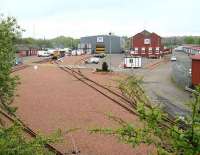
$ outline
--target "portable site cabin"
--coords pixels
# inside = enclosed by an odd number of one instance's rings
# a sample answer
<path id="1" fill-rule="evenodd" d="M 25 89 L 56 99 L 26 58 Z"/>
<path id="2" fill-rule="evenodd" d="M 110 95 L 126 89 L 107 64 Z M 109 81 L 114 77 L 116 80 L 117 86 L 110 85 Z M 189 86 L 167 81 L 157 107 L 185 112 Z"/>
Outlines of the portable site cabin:
<path id="1" fill-rule="evenodd" d="M 142 58 L 139 56 L 127 56 L 125 57 L 124 58 L 124 68 L 138 68 L 142 67 Z"/>

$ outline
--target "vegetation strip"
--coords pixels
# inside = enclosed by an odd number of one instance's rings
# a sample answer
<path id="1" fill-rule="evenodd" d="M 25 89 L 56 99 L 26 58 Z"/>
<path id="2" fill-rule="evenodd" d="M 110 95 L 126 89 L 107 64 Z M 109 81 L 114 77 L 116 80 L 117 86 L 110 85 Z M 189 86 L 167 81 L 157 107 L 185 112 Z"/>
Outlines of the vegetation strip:
<path id="1" fill-rule="evenodd" d="M 32 137 L 34 138 L 38 136 L 37 135 L 32 129 L 25 125 L 23 121 L 22 121 L 18 118 L 14 117 L 16 118 L 15 119 L 8 115 L 9 114 L 7 114 L 1 110 L 0 109 L 0 113 L 5 117 L 11 121 L 12 123 L 16 121 L 14 120 L 16 119 L 18 121 L 22 124 L 23 128 L 23 130 L 27 133 Z M 64 154 L 56 149 L 51 145 L 49 144 L 45 144 L 45 147 L 50 151 L 56 154 L 57 155 L 64 155 Z"/>

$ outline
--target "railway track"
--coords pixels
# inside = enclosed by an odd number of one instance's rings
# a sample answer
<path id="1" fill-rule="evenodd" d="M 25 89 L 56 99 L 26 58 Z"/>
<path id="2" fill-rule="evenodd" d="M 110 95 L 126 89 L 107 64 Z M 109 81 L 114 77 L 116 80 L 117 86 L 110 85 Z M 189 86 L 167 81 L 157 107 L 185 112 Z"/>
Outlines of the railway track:
<path id="1" fill-rule="evenodd" d="M 37 137 L 37 135 L 32 129 L 25 125 L 25 123 L 23 123 L 20 119 L 13 115 L 14 116 L 11 116 L 1 110 L 0 109 L 0 113 L 1 115 L 12 123 L 14 123 L 16 121 L 20 122 L 23 128 L 24 132 L 28 134 L 30 137 L 35 138 Z M 51 145 L 49 144 L 45 144 L 45 146 L 48 150 L 57 155 L 64 155 L 64 154 L 55 148 Z"/>
<path id="2" fill-rule="evenodd" d="M 121 94 L 117 93 L 111 89 L 95 81 L 90 79 L 82 74 L 80 70 L 76 71 L 76 70 L 67 66 L 59 66 L 60 69 L 66 72 L 74 77 L 78 80 L 82 82 L 96 91 L 112 101 L 116 104 L 118 105 L 130 113 L 135 115 L 138 116 L 140 116 L 139 115 L 136 110 L 137 106 L 136 102 L 131 101 L 127 98 Z M 169 114 L 168 113 L 168 117 L 164 118 L 165 121 L 170 124 L 174 125 L 175 123 L 175 118 Z M 151 105 L 147 104 L 145 105 L 149 108 L 152 108 Z M 169 127 L 168 125 L 164 124 L 162 126 Z"/>
<path id="3" fill-rule="evenodd" d="M 12 73 L 22 70 L 30 66 L 28 65 L 19 65 L 21 66 L 17 66 L 13 67 L 13 68 L 11 72 Z"/>
<path id="4" fill-rule="evenodd" d="M 66 72 L 74 77 L 80 81 L 96 91 L 107 98 L 115 103 L 127 111 L 135 115 L 139 115 L 131 108 L 130 109 L 130 104 L 133 106 L 135 106 L 135 104 L 129 102 L 129 104 L 127 103 L 129 101 L 124 97 L 122 96 L 100 84 L 86 77 L 82 74 L 78 72 L 71 68 L 64 66 L 66 67 L 59 66 L 60 69 Z"/>
<path id="5" fill-rule="evenodd" d="M 32 65 L 23 64 L 18 66 L 13 67 L 12 71 L 10 72 L 12 73 L 25 69 L 31 66 Z M 50 61 L 51 59 L 52 58 L 49 58 L 45 59 L 38 61 L 33 62 L 33 63 L 38 64 L 46 63 Z"/>
<path id="6" fill-rule="evenodd" d="M 12 123 L 14 123 L 16 121 L 20 122 L 23 128 L 24 132 L 28 134 L 30 137 L 35 138 L 37 137 L 37 134 L 30 128 L 26 125 L 25 124 L 25 123 L 15 116 L 16 115 L 10 116 L 10 115 L 6 113 L 1 110 L 0 109 L 0 114 Z M 64 155 L 64 154 L 55 148 L 53 146 L 49 144 L 45 144 L 45 146 L 48 150 L 57 155 Z M 19 65 L 21 66 L 16 66 L 12 69 L 11 73 L 13 73 L 27 68 L 31 66 L 29 65 Z M 45 63 L 50 61 L 52 59 L 46 59 L 42 60 L 34 62 L 34 63 L 39 64 Z"/>

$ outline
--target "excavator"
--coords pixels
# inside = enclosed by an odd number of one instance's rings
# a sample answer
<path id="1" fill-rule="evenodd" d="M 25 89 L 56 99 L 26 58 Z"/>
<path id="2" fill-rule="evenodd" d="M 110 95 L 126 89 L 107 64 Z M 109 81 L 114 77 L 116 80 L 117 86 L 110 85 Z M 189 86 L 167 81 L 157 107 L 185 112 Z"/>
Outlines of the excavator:
<path id="1" fill-rule="evenodd" d="M 63 51 L 57 50 L 53 52 L 52 57 L 52 62 L 60 59 L 64 57 L 65 55 L 65 51 Z"/>

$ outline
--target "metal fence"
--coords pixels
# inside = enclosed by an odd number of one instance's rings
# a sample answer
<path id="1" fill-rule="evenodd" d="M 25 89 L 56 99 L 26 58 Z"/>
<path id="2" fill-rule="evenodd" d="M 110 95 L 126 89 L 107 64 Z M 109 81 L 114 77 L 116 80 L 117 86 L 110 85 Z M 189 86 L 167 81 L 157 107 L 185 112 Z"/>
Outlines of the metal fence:
<path id="1" fill-rule="evenodd" d="M 172 64 L 172 77 L 174 81 L 175 81 L 177 85 L 183 88 L 188 87 L 190 87 L 192 82 L 191 81 L 191 76 L 190 72 L 191 66 L 191 60 L 189 58 L 178 60 Z"/>

